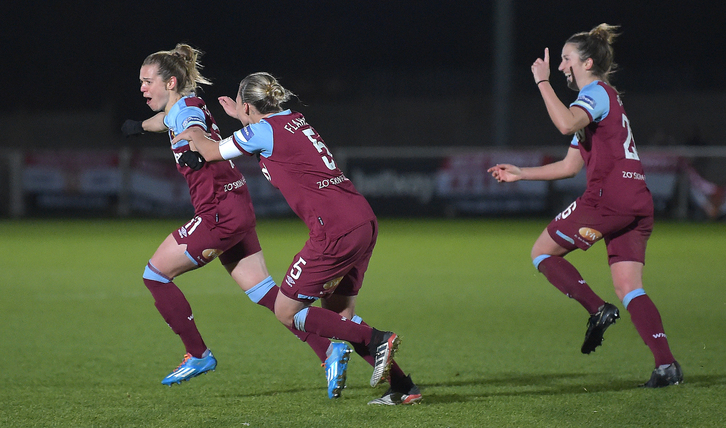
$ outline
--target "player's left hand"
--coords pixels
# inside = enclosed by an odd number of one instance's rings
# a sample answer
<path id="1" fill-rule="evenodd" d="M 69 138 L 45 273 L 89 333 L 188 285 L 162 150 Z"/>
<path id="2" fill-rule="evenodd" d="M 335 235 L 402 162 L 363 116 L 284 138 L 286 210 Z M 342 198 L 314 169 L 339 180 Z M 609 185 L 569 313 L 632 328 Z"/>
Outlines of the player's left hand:
<path id="1" fill-rule="evenodd" d="M 201 169 L 205 163 L 205 159 L 201 155 L 200 153 L 192 150 L 188 150 L 183 153 L 179 158 L 178 162 L 180 166 L 187 166 L 193 170 L 197 171 Z"/>

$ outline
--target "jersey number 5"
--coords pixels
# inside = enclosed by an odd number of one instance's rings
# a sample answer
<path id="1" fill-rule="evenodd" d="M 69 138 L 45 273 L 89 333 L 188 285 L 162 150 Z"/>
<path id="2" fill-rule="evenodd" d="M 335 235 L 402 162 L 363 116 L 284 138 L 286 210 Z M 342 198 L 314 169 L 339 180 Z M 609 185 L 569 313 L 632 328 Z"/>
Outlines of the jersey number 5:
<path id="1" fill-rule="evenodd" d="M 311 128 L 307 128 L 302 131 L 308 138 L 312 143 L 320 154 L 323 161 L 329 170 L 335 170 L 336 168 L 335 162 L 332 155 L 325 144 L 321 141 L 315 138 L 316 132 Z"/>
<path id="2" fill-rule="evenodd" d="M 633 137 L 631 128 L 629 122 L 629 120 L 624 113 L 622 116 L 622 123 L 623 127 L 627 129 L 627 138 L 623 145 L 626 159 L 639 160 L 638 154 Z"/>

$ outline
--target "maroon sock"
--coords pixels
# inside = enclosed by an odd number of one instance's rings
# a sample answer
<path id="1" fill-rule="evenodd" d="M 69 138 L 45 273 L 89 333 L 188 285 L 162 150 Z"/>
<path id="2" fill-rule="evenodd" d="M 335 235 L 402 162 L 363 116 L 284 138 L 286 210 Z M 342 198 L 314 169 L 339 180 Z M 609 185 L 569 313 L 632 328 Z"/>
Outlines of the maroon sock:
<path id="1" fill-rule="evenodd" d="M 312 333 L 300 331 L 293 328 L 287 328 L 302 341 L 308 344 L 318 357 L 323 364 L 327 358 L 327 351 L 331 343 L 330 339 L 322 337 L 318 335 Z"/>
<path id="2" fill-rule="evenodd" d="M 164 283 L 144 278 L 144 283 L 150 291 L 155 301 L 156 308 L 170 327 L 181 339 L 188 353 L 197 358 L 201 358 L 207 348 L 195 324 L 191 308 L 187 300 L 179 288 L 172 282 Z"/>
<path id="3" fill-rule="evenodd" d="M 273 287 L 256 303 L 260 305 L 267 308 L 274 313 L 274 308 L 277 295 L 279 290 L 278 287 Z"/>
<path id="4" fill-rule="evenodd" d="M 590 314 L 594 314 L 605 302 L 596 294 L 592 290 L 583 279 L 575 267 L 562 257 L 556 256 L 549 256 L 541 261 L 538 266 L 538 270 L 558 289 L 569 297 L 574 299 L 582 305 Z"/>
<path id="5" fill-rule="evenodd" d="M 313 333 L 326 338 L 334 338 L 350 342 L 352 344 L 359 344 L 369 345 L 373 329 L 368 326 L 361 325 L 341 316 L 336 312 L 318 307 L 311 306 L 307 308 L 307 313 L 304 323 L 304 328 L 306 332 Z"/>
<path id="6" fill-rule="evenodd" d="M 326 353 L 328 348 L 330 345 L 330 340 L 311 333 L 300 331 L 293 328 L 288 328 L 297 338 L 309 345 L 321 361 L 324 362 L 327 357 Z M 267 308 L 274 313 L 275 302 L 280 288 L 276 286 L 269 288 L 266 294 L 259 299 L 256 303 Z"/>
<path id="7" fill-rule="evenodd" d="M 654 356 L 656 367 L 673 363 L 675 359 L 672 354 L 664 330 L 659 312 L 653 302 L 647 295 L 644 294 L 635 298 L 629 302 L 627 309 L 630 314 L 632 321 L 641 337 L 645 343 L 650 349 Z"/>

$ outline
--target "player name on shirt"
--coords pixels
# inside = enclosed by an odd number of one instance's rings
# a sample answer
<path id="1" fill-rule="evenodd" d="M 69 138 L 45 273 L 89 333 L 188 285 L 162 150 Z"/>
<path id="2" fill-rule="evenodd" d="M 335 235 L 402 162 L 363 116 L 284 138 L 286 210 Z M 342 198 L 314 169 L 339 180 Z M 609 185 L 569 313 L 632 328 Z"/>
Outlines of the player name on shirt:
<path id="1" fill-rule="evenodd" d="M 304 117 L 301 117 L 293 119 L 286 124 L 284 126 L 284 130 L 285 128 L 288 132 L 293 133 L 298 129 L 303 126 L 307 125 L 306 119 Z"/>

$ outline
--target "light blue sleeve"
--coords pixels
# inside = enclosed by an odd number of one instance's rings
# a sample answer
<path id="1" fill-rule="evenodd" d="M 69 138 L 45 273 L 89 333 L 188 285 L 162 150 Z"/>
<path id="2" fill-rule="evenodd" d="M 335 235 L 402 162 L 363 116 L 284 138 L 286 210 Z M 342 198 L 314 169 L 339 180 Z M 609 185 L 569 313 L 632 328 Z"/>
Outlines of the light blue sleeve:
<path id="1" fill-rule="evenodd" d="M 187 107 L 180 109 L 179 113 L 174 118 L 175 129 L 181 132 L 191 126 L 194 125 L 202 127 L 206 132 L 207 130 L 206 122 L 204 113 L 199 107 Z"/>
<path id="2" fill-rule="evenodd" d="M 592 119 L 593 122 L 598 122 L 606 118 L 609 112 L 610 100 L 608 94 L 604 88 L 597 84 L 597 81 L 596 81 L 586 86 L 579 92 L 578 97 L 570 106 L 578 106 L 584 109 Z"/>
<path id="3" fill-rule="evenodd" d="M 251 124 L 237 131 L 233 135 L 235 144 L 248 153 L 253 154 L 260 154 L 261 156 L 268 157 L 272 155 L 273 147 L 273 132 L 272 127 L 267 121 L 263 120 L 258 123 Z"/>
<path id="4" fill-rule="evenodd" d="M 191 106 L 183 106 L 182 108 L 180 103 L 176 103 L 172 108 L 169 113 L 165 116 L 164 121 L 165 125 L 172 131 L 174 135 L 177 135 L 189 127 L 193 125 L 199 126 L 206 131 L 207 131 L 205 116 L 204 112 L 200 108 Z M 177 148 L 188 144 L 187 140 L 182 140 L 173 146 Z"/>

